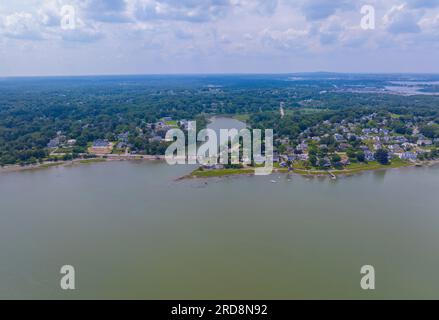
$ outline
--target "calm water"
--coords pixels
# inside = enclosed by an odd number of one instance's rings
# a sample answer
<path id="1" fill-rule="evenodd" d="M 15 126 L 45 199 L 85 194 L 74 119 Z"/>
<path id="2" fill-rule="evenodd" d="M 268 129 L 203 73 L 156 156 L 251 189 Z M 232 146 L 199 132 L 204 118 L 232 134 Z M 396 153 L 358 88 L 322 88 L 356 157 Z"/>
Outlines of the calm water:
<path id="1" fill-rule="evenodd" d="M 439 168 L 417 168 L 370 173 L 334 180 L 314 178 L 310 180 L 300 176 L 274 175 L 267 177 L 246 177 L 206 180 L 174 181 L 191 169 L 184 166 L 171 167 L 163 163 L 147 162 L 113 162 L 6 174 L 0 176 L 0 298 L 140 298 L 144 299 L 275 298 L 439 298 L 439 196 Z M 59 268 L 66 263 L 75 266 L 77 291 L 63 292 L 59 286 Z M 376 290 L 368 293 L 360 289 L 360 267 L 367 263 L 376 268 Z"/>

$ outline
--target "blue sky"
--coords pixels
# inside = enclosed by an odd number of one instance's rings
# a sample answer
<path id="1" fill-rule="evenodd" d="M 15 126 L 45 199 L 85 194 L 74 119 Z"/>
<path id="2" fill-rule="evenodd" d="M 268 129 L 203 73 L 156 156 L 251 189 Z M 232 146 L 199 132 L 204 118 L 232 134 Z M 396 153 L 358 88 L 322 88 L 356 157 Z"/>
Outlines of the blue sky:
<path id="1" fill-rule="evenodd" d="M 31 75 L 131 74 L 170 73 L 281 73 L 313 71 L 360 72 L 420 72 L 439 73 L 439 0 L 226 0 L 1 0 L 0 5 L 0 76 Z M 375 9 L 375 30 L 363 30 L 360 26 L 362 5 L 372 5 Z M 76 29 L 68 30 L 61 28 L 61 8 L 66 5 L 74 7 Z"/>

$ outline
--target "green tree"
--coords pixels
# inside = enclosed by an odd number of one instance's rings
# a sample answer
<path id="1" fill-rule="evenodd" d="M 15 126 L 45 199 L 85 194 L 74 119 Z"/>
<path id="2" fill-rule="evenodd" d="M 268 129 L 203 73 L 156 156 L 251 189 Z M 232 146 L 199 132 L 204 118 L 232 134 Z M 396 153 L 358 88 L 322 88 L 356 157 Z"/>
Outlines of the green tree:
<path id="1" fill-rule="evenodd" d="M 340 162 L 341 161 L 341 157 L 337 154 L 333 154 L 331 158 L 331 162 L 334 164 L 336 164 Z"/>
<path id="2" fill-rule="evenodd" d="M 349 149 L 346 151 L 347 155 L 351 160 L 356 158 L 357 156 L 356 152 L 352 149 Z"/>
<path id="3" fill-rule="evenodd" d="M 365 155 L 363 151 L 361 151 L 357 153 L 356 156 L 357 160 L 360 162 L 365 162 Z"/>
<path id="4" fill-rule="evenodd" d="M 389 164 L 388 153 L 387 151 L 383 149 L 380 149 L 376 151 L 375 156 L 376 160 L 381 164 L 385 165 Z"/>
<path id="5" fill-rule="evenodd" d="M 310 155 L 309 157 L 309 161 L 312 166 L 315 167 L 317 166 L 318 159 L 317 158 L 315 155 Z"/>
<path id="6" fill-rule="evenodd" d="M 427 137 L 430 138 L 435 138 L 439 137 L 439 126 L 438 124 L 434 124 L 432 125 L 428 125 L 421 128 L 421 133 Z"/>

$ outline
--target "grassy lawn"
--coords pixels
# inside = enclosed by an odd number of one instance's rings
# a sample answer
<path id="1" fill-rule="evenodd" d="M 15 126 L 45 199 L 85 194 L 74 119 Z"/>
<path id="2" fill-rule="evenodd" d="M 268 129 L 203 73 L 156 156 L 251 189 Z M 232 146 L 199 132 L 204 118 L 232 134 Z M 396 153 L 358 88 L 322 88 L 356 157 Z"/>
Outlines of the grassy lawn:
<path id="1" fill-rule="evenodd" d="M 55 162 L 51 163 L 45 163 L 39 166 L 39 168 L 47 168 L 59 166 L 59 165 L 63 165 L 65 163 L 61 162 Z"/>
<path id="2" fill-rule="evenodd" d="M 306 169 L 304 165 L 303 161 L 294 161 L 293 164 L 294 169 Z"/>
<path id="3" fill-rule="evenodd" d="M 107 159 L 97 158 L 91 158 L 93 159 L 88 159 L 80 160 L 79 163 L 84 164 L 94 163 L 105 162 L 106 160 Z"/>
<path id="4" fill-rule="evenodd" d="M 364 171 L 382 169 L 393 168 L 397 168 L 404 167 L 412 165 L 412 163 L 407 161 L 404 161 L 400 159 L 393 159 L 390 164 L 386 165 L 383 165 L 375 161 L 367 163 L 352 163 L 349 165 L 343 170 L 334 170 L 331 172 L 336 173 L 341 173 L 345 172 L 348 173 L 352 173 Z"/>
<path id="5" fill-rule="evenodd" d="M 248 122 L 248 121 L 250 118 L 250 114 L 236 114 L 238 115 L 234 115 L 233 118 L 242 122 Z"/>
<path id="6" fill-rule="evenodd" d="M 121 149 L 115 148 L 112 150 L 112 154 L 116 154 L 120 155 L 125 153 L 125 149 Z"/>
<path id="7" fill-rule="evenodd" d="M 226 169 L 210 170 L 206 170 L 202 171 L 198 169 L 192 172 L 191 175 L 193 177 L 218 177 L 232 175 L 246 174 L 250 174 L 254 173 L 254 169 L 242 168 L 244 169 Z"/>
<path id="8" fill-rule="evenodd" d="M 169 126 L 172 126 L 177 127 L 178 125 L 177 121 L 176 120 L 172 120 L 170 121 L 165 121 L 165 124 Z"/>

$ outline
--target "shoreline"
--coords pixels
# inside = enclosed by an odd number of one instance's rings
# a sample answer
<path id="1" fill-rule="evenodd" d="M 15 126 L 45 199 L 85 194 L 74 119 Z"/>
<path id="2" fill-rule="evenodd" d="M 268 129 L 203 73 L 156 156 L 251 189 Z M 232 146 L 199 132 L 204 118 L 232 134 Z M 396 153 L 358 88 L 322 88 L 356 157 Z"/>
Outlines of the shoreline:
<path id="1" fill-rule="evenodd" d="M 56 162 L 52 161 L 45 161 L 45 162 L 32 165 L 27 165 L 23 166 L 19 165 L 11 165 L 0 167 L 0 174 L 5 173 L 18 172 L 40 170 L 56 167 L 65 167 L 84 164 L 89 164 L 106 162 L 119 161 L 162 161 L 164 160 L 163 156 L 139 155 L 128 155 L 130 156 L 122 155 L 106 155 L 106 158 L 102 157 L 90 158 L 86 159 L 82 158 L 80 159 L 66 160 L 68 161 L 61 160 Z"/>
<path id="2" fill-rule="evenodd" d="M 47 161 L 39 164 L 22 166 L 18 165 L 11 165 L 0 168 L 0 174 L 5 173 L 29 171 L 46 169 L 56 167 L 65 167 L 78 165 L 117 161 L 164 161 L 164 156 L 140 155 L 106 155 L 106 158 L 102 157 L 83 159 L 78 159 L 63 161 L 51 162 Z M 439 159 L 434 160 L 430 160 L 414 163 L 408 163 L 397 166 L 384 166 L 367 168 L 336 170 L 317 170 L 297 169 L 289 170 L 286 168 L 274 168 L 272 174 L 293 174 L 308 177 L 323 177 L 330 178 L 335 180 L 339 177 L 350 176 L 367 172 L 388 170 L 393 169 L 398 169 L 420 167 L 430 167 L 439 165 Z M 244 168 L 240 169 L 222 169 L 202 171 L 195 170 L 188 174 L 174 179 L 177 181 L 181 180 L 198 179 L 223 178 L 254 175 L 254 168 Z M 197 175 L 196 172 L 201 172 L 202 174 Z"/>
<path id="3" fill-rule="evenodd" d="M 335 180 L 339 177 L 347 177 L 368 172 L 385 171 L 395 169 L 430 167 L 439 165 L 439 159 L 434 160 L 430 160 L 414 163 L 408 163 L 400 166 L 376 167 L 356 169 L 336 170 L 329 170 L 325 171 L 321 170 L 311 170 L 301 169 L 289 170 L 285 168 L 274 168 L 271 174 L 292 174 L 310 178 L 318 177 L 329 178 Z M 177 179 L 178 180 L 203 179 L 236 177 L 243 176 L 249 176 L 253 175 L 254 169 L 244 168 L 242 169 L 222 169 L 206 171 L 200 171 L 205 174 L 197 175 L 196 173 L 197 169 L 190 173 Z"/>

